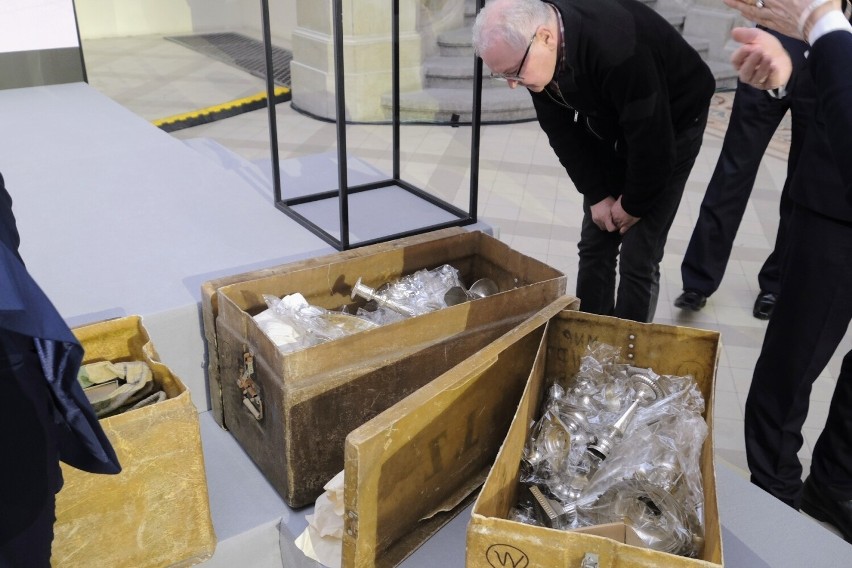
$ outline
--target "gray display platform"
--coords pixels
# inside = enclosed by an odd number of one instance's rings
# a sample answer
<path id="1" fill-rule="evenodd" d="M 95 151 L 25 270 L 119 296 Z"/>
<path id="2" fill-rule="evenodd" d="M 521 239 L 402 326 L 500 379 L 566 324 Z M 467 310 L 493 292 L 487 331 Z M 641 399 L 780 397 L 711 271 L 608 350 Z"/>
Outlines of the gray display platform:
<path id="1" fill-rule="evenodd" d="M 71 326 L 129 314 L 140 314 L 163 360 L 188 386 L 199 409 L 212 516 L 219 543 L 214 557 L 203 564 L 208 567 L 244 566 L 253 568 L 317 566 L 292 548 L 292 540 L 306 527 L 305 510 L 293 511 L 286 506 L 233 439 L 213 422 L 206 398 L 204 343 L 200 319 L 200 284 L 207 280 L 335 251 L 274 208 L 266 176 L 254 165 L 224 154 L 217 145 L 202 141 L 183 144 L 82 83 L 73 84 L 0 91 L 0 168 L 12 197 L 22 239 L 21 253 L 35 278 Z M 737 568 L 836 567 L 849 565 L 850 546 L 830 532 L 758 490 L 724 463 L 719 463 L 717 484 L 726 565 Z M 465 511 L 402 564 L 409 568 L 464 565 L 464 530 L 470 513 Z"/>

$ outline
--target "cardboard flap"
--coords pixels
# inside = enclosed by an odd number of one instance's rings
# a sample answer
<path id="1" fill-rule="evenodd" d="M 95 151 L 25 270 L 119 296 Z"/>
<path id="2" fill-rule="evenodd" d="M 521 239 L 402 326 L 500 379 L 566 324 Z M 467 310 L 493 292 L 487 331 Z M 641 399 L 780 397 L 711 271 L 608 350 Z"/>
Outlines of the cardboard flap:
<path id="1" fill-rule="evenodd" d="M 487 474 L 512 419 L 537 357 L 544 332 L 543 323 L 564 307 L 577 304 L 574 297 L 563 297 L 449 371 L 348 435 L 345 452 L 345 494 L 347 530 L 344 535 L 343 566 L 392 566 L 400 562 L 454 516 L 448 505 L 464 503 Z"/>

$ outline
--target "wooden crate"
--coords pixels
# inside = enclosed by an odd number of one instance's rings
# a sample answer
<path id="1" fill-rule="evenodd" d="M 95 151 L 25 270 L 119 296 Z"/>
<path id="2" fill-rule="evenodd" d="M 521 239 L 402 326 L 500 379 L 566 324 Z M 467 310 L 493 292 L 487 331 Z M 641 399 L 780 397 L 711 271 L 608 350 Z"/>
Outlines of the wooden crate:
<path id="1" fill-rule="evenodd" d="M 211 399 L 220 388 L 223 423 L 289 505 L 299 507 L 314 502 L 324 484 L 343 468 L 344 439 L 348 433 L 435 378 L 565 292 L 565 275 L 483 233 L 455 229 L 365 248 L 355 253 L 341 253 L 253 275 L 216 289 L 215 341 L 218 363 L 218 385 L 211 384 Z M 266 308 L 262 295 L 303 294 L 311 304 L 334 310 L 355 303 L 350 297 L 352 287 L 359 278 L 372 288 L 424 269 L 431 269 L 446 264 L 454 266 L 468 284 L 479 278 L 492 278 L 502 293 L 376 328 L 296 352 L 282 354 L 251 317 Z M 246 405 L 238 381 L 249 376 L 258 393 L 254 411 Z M 262 416 L 255 411 L 262 405 Z"/>
<path id="2" fill-rule="evenodd" d="M 566 295 L 538 313 L 535 319 L 524 322 L 422 388 L 349 434 L 345 450 L 343 566 L 363 568 L 396 566 L 468 504 L 490 469 L 516 411 L 544 336 L 543 321 L 565 309 L 577 309 L 579 300 Z"/>
<path id="3" fill-rule="evenodd" d="M 126 567 L 191 566 L 211 557 L 217 544 L 209 508 L 206 476 L 202 451 L 198 413 L 185 386 L 160 360 L 139 316 L 130 316 L 76 328 L 72 330 L 85 349 L 83 364 L 101 361 L 145 361 L 152 369 L 155 381 L 167 395 L 167 400 L 99 420 L 117 454 L 123 471 L 116 475 L 93 475 L 62 464 L 64 486 L 57 496 L 55 535 L 52 552 L 52 564 L 64 567 Z"/>
<path id="4" fill-rule="evenodd" d="M 600 568 L 655 568 L 660 566 L 717 568 L 722 565 L 722 542 L 716 494 L 712 439 L 715 377 L 720 351 L 719 333 L 682 327 L 640 323 L 564 310 L 549 320 L 537 317 L 541 326 L 547 324 L 546 338 L 539 351 L 519 407 L 494 465 L 474 506 L 467 533 L 466 566 L 474 568 L 490 568 L 494 566 L 522 566 L 526 568 L 549 568 L 555 566 L 580 566 L 586 553 L 598 554 Z M 701 452 L 701 471 L 704 494 L 705 542 L 701 558 L 686 558 L 643 548 L 594 534 L 594 526 L 581 532 L 557 530 L 528 525 L 507 519 L 510 508 L 516 503 L 518 495 L 519 467 L 532 422 L 538 418 L 543 397 L 553 380 L 574 376 L 586 346 L 594 340 L 621 347 L 623 355 L 639 367 L 651 367 L 659 374 L 691 375 L 695 378 L 706 402 L 704 417 L 710 429 Z"/>

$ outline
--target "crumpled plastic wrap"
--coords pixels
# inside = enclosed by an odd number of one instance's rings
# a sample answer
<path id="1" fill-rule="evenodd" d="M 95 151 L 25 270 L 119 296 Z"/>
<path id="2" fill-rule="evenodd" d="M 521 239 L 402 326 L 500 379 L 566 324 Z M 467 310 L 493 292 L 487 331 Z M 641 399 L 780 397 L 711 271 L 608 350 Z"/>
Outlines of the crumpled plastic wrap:
<path id="1" fill-rule="evenodd" d="M 454 267 L 447 264 L 431 270 L 424 269 L 384 285 L 374 292 L 394 305 L 402 306 L 407 316 L 384 305 L 376 305 L 376 301 L 368 302 L 367 306 L 359 308 L 354 315 L 341 311 L 332 311 L 309 303 L 301 293 L 294 293 L 281 298 L 266 294 L 262 295 L 269 308 L 253 317 L 260 328 L 283 353 L 293 352 L 354 333 L 447 307 L 444 297 L 451 288 L 462 287 L 458 272 Z"/>
<path id="2" fill-rule="evenodd" d="M 414 315 L 421 315 L 447 307 L 444 297 L 449 290 L 454 287 L 463 287 L 457 270 L 450 265 L 446 264 L 434 269 L 423 269 L 384 285 L 375 290 L 377 294 L 390 301 L 405 307 Z M 406 316 L 386 306 L 379 305 L 372 309 L 373 305 L 368 304 L 365 308 L 359 308 L 356 315 L 380 325 L 405 319 Z"/>
<path id="3" fill-rule="evenodd" d="M 699 455 L 709 429 L 702 416 L 705 401 L 692 377 L 660 376 L 651 369 L 635 367 L 619 362 L 619 349 L 596 342 L 588 347 L 577 374 L 565 384 L 554 383 L 548 391 L 541 416 L 532 428 L 522 461 L 521 482 L 527 486 L 511 516 L 518 521 L 565 529 L 623 521 L 631 526 L 647 547 L 685 556 L 698 556 L 703 544 L 704 507 Z"/>
<path id="4" fill-rule="evenodd" d="M 375 327 L 375 323 L 341 312 L 334 312 L 310 304 L 299 292 L 279 298 L 267 294 L 263 296 L 269 309 L 253 317 L 258 325 L 282 352 L 292 352 L 361 331 Z"/>

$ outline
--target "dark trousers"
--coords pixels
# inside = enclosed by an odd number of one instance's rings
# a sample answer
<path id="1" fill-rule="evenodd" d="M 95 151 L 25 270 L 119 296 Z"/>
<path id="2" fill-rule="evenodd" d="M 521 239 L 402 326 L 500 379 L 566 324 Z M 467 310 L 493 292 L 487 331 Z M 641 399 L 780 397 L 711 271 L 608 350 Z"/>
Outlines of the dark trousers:
<path id="1" fill-rule="evenodd" d="M 774 249 L 764 263 L 758 275 L 760 290 L 778 294 L 780 290 L 780 273 L 786 236 L 786 227 L 792 205 L 789 197 L 788 184 L 799 157 L 804 132 L 814 113 L 814 98 L 808 86 L 797 84 L 794 92 L 782 99 L 774 99 L 762 91 L 738 82 L 731 115 L 720 155 L 700 208 L 699 216 L 681 266 L 683 289 L 697 291 L 709 297 L 718 289 L 730 257 L 735 238 L 751 194 L 762 158 L 773 135 L 789 108 L 792 119 L 792 140 L 788 159 L 787 180 L 783 187 L 780 202 L 780 219 Z"/>
<path id="2" fill-rule="evenodd" d="M 781 292 L 768 326 L 747 399 L 745 410 L 745 443 L 752 482 L 793 507 L 798 508 L 802 485 L 801 481 L 802 467 L 796 454 L 803 442 L 801 430 L 807 415 L 812 384 L 824 369 L 846 332 L 852 315 L 852 225 L 829 219 L 806 209 L 794 205 L 790 220 L 787 254 L 790 265 L 797 268 L 785 272 L 782 279 Z M 811 474 L 818 483 L 840 499 L 852 499 L 852 351 L 844 359 L 830 405 L 827 422 L 813 450 Z"/>
<path id="3" fill-rule="evenodd" d="M 643 322 L 650 322 L 654 316 L 658 298 L 660 274 L 659 267 L 663 256 L 668 233 L 680 203 L 685 185 L 700 149 L 707 117 L 705 113 L 695 121 L 694 125 L 677 136 L 677 162 L 663 192 L 650 210 L 622 236 L 618 233 L 601 230 L 591 219 L 590 208 L 593 204 L 584 199 L 584 215 L 578 247 L 579 257 L 577 295 L 581 300 L 581 311 Z M 618 271 L 618 290 L 616 299 L 616 267 Z"/>
<path id="4" fill-rule="evenodd" d="M 0 468 L 0 568 L 49 568 L 55 518 L 55 493 L 59 491 L 62 481 L 58 455 L 57 428 L 53 411 L 53 401 L 31 339 L 17 334 L 0 329 L 0 452 L 3 456 L 3 464 Z"/>

